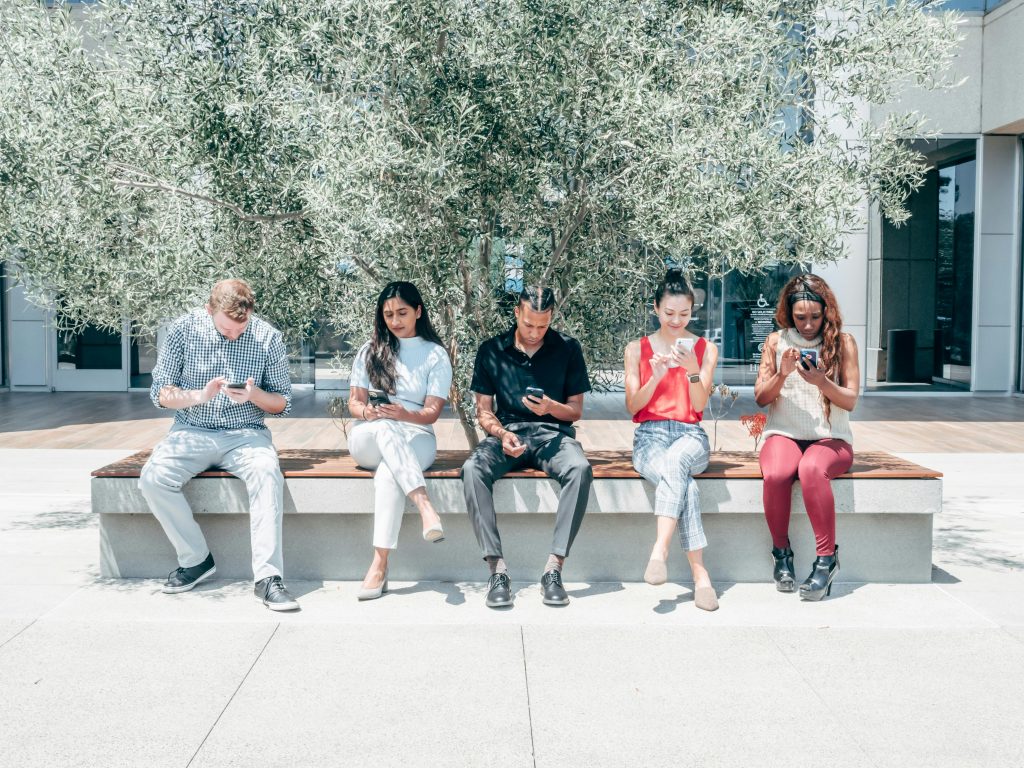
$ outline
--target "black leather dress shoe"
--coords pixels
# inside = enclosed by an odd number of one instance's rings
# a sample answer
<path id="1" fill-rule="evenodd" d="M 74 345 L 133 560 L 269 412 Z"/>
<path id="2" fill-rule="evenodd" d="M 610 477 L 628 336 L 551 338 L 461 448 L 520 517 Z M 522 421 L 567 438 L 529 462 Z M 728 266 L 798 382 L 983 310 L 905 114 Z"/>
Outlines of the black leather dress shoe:
<path id="1" fill-rule="evenodd" d="M 208 554 L 205 560 L 197 565 L 186 568 L 181 567 L 170 573 L 161 591 L 170 594 L 179 593 L 191 590 L 199 583 L 215 574 L 216 570 L 212 554 Z"/>
<path id="2" fill-rule="evenodd" d="M 486 599 L 486 606 L 493 608 L 508 607 L 512 605 L 513 601 L 510 586 L 510 580 L 507 573 L 495 573 L 490 578 L 488 582 L 488 591 Z"/>
<path id="3" fill-rule="evenodd" d="M 542 575 L 541 583 L 543 590 L 543 603 L 549 605 L 556 605 L 560 606 L 569 604 L 569 598 L 562 584 L 561 577 L 561 572 L 557 570 L 550 570 Z"/>

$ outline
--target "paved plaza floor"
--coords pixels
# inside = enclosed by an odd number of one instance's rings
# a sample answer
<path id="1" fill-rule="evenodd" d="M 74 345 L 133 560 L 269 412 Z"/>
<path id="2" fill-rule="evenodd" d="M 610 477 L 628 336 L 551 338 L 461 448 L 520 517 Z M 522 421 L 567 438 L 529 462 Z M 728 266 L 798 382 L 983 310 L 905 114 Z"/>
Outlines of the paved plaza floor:
<path id="1" fill-rule="evenodd" d="M 248 582 L 212 582 L 181 596 L 162 595 L 158 580 L 108 580 L 98 577 L 99 533 L 89 506 L 89 471 L 143 447 L 168 421 L 141 409 L 139 397 L 2 395 L 0 399 L 0 553 L 5 586 L 0 604 L 0 766 L 664 766 L 1024 766 L 1024 439 L 1018 433 L 1024 414 L 1020 398 L 866 399 L 860 433 L 883 443 L 888 423 L 897 454 L 944 473 L 944 511 L 936 518 L 933 582 L 910 585 L 842 583 L 819 605 L 777 593 L 771 584 L 718 584 L 722 609 L 710 614 L 695 609 L 688 584 L 572 583 L 571 559 L 566 574 L 572 604 L 564 609 L 542 606 L 536 582 L 545 553 L 534 563 L 510 563 L 517 604 L 503 613 L 483 607 L 483 583 L 396 583 L 382 600 L 359 604 L 354 582 L 288 582 L 303 606 L 295 615 L 272 614 L 253 598 Z M 615 416 L 609 400 L 606 423 L 589 425 L 595 439 L 620 440 L 629 423 Z M 300 418 L 275 435 L 281 448 L 303 441 Z M 751 448 L 732 424 L 728 448 Z M 988 451 L 965 447 L 969 438 L 988 444 Z M 312 429 L 335 429 L 329 419 Z"/>

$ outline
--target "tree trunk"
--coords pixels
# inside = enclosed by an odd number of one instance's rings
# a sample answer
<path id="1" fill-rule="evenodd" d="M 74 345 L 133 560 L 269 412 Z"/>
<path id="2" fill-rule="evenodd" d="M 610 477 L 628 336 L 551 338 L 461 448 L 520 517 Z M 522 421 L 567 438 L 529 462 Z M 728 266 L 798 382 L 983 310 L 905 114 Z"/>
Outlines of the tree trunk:
<path id="1" fill-rule="evenodd" d="M 473 415 L 463 400 L 462 393 L 457 387 L 453 386 L 453 403 L 471 451 L 479 445 L 480 438 L 473 421 Z"/>

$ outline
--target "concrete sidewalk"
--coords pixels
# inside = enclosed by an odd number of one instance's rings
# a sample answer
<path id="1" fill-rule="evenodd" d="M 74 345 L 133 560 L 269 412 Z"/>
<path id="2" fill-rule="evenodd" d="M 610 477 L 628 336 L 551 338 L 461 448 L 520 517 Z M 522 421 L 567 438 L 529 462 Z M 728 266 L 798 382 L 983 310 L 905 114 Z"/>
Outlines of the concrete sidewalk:
<path id="1" fill-rule="evenodd" d="M 765 584 L 719 584 L 722 608 L 713 615 L 694 609 L 689 585 L 567 584 L 574 602 L 564 610 L 542 606 L 535 582 L 542 562 L 510 564 L 518 601 L 512 611 L 496 612 L 483 607 L 483 583 L 391 583 L 391 593 L 377 602 L 357 603 L 355 583 L 289 583 L 304 608 L 294 616 L 270 613 L 252 597 L 249 583 L 213 582 L 183 596 L 162 595 L 159 580 L 113 581 L 98 579 L 98 531 L 89 509 L 88 471 L 123 456 L 127 450 L 0 450 L 0 555 L 7 587 L 0 605 L 0 766 L 682 766 L 951 766 L 1024 765 L 1024 741 L 1016 724 L 1024 719 L 1024 454 L 903 454 L 944 474 L 944 513 L 936 519 L 934 582 L 926 585 L 840 584 L 822 604 L 806 604 Z"/>

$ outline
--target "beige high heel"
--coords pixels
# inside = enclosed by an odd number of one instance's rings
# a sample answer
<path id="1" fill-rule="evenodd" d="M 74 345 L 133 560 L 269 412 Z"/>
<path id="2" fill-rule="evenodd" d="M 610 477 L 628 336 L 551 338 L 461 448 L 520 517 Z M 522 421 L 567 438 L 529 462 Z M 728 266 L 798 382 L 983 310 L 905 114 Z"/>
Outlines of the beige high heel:
<path id="1" fill-rule="evenodd" d="M 384 577 L 379 585 L 374 588 L 361 588 L 357 595 L 357 600 L 362 601 L 371 600 L 379 598 L 388 591 L 388 586 L 387 571 L 385 571 Z"/>
<path id="2" fill-rule="evenodd" d="M 424 540 L 429 542 L 436 543 L 444 540 L 444 533 L 442 525 L 440 521 L 423 530 L 422 535 Z"/>

